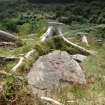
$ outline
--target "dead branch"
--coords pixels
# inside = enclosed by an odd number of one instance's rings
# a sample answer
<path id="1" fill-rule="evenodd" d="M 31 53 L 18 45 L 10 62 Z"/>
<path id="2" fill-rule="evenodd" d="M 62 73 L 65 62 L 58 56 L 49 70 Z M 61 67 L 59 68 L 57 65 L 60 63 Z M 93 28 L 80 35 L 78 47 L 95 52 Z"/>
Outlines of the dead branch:
<path id="1" fill-rule="evenodd" d="M 16 41 L 17 39 L 17 37 L 11 34 L 4 31 L 0 30 L 0 40 L 9 41 Z"/>
<path id="2" fill-rule="evenodd" d="M 57 105 L 65 105 L 51 98 L 47 97 L 40 97 L 40 99 L 48 102 L 51 102 Z"/>

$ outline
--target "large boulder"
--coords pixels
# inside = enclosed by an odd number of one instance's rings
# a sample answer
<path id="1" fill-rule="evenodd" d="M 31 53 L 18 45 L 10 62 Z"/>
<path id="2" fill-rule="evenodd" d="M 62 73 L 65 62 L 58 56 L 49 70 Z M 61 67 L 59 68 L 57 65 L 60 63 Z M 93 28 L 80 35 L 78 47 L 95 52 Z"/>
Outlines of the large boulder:
<path id="1" fill-rule="evenodd" d="M 86 82 L 84 73 L 81 68 L 78 62 L 73 59 L 71 55 L 70 56 L 67 52 L 63 51 L 59 51 L 57 50 L 55 51 L 54 51 L 46 55 L 44 55 L 40 57 L 39 58 L 33 65 L 28 74 L 28 83 L 30 88 L 34 94 L 39 91 L 36 90 L 40 90 L 51 89 L 54 87 L 58 87 L 57 86 L 65 84 L 65 83 L 68 84 L 74 83 L 85 84 Z"/>

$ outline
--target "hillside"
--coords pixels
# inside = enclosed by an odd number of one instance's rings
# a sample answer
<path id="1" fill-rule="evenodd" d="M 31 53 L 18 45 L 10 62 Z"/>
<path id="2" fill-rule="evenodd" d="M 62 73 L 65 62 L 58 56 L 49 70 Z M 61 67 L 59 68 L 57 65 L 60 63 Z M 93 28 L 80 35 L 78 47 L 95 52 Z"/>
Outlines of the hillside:
<path id="1" fill-rule="evenodd" d="M 104 20 L 105 14 L 105 4 L 104 0 L 103 2 L 96 0 L 98 1 L 94 1 L 94 0 L 89 3 L 90 2 L 81 2 L 83 1 L 78 2 L 66 3 L 64 6 L 63 3 L 49 4 L 39 4 L 28 2 L 25 0 L 16 1 L 18 0 L 13 0 L 11 1 L 1 1 L 0 4 L 1 5 L 0 8 L 0 26 L 5 29 L 15 32 L 19 32 L 21 29 L 21 27 L 28 27 L 30 28 L 29 32 L 31 29 L 31 27 L 34 27 L 35 31 L 38 27 L 36 21 L 38 21 L 40 25 L 42 21 L 50 19 L 55 20 L 55 19 L 66 24 L 72 24 L 73 22 L 77 22 L 81 24 L 87 24 L 85 23 L 96 24 L 101 24 L 105 23 L 105 18 Z"/>
<path id="2" fill-rule="evenodd" d="M 32 70 L 36 73 L 34 77 L 30 77 L 29 79 L 33 78 L 37 81 L 40 76 L 43 76 L 38 80 L 42 80 L 37 85 L 37 87 L 33 86 L 35 88 L 40 90 L 38 86 L 43 86 L 48 87 L 44 84 L 43 75 L 45 79 L 49 80 L 47 84 L 53 83 L 52 78 L 55 80 L 57 77 L 56 72 L 52 70 L 58 70 L 57 74 L 61 73 L 59 77 L 60 78 L 59 82 L 68 83 L 63 86 L 51 89 L 48 94 L 45 92 L 46 96 L 58 101 L 64 105 L 104 105 L 105 101 L 105 40 L 105 0 L 52 0 L 54 1 L 48 0 L 0 0 L 0 105 L 51 105 L 53 104 L 42 99 L 36 95 L 34 96 L 29 89 L 29 83 L 27 76 L 29 72 L 33 76 Z M 66 71 L 69 71 L 67 64 L 74 65 L 71 61 L 75 59 L 70 58 L 69 62 L 68 55 L 72 56 L 78 54 L 85 56 L 86 58 L 85 60 L 81 61 L 76 60 L 74 61 L 83 72 L 85 76 L 86 82 L 85 84 L 82 84 L 71 81 L 69 81 L 69 77 L 72 81 L 72 72 L 75 79 L 75 74 L 76 66 L 72 69 L 70 65 L 71 70 L 70 74 Z M 56 58 L 56 54 L 50 57 L 53 51 L 62 52 L 57 55 L 63 56 L 65 59 L 57 57 Z M 82 42 L 82 35 L 87 34 L 88 44 Z M 54 24 L 57 24 L 53 28 L 48 25 L 50 21 Z M 63 77 L 62 71 L 66 70 L 64 75 L 65 75 L 63 79 L 60 77 Z M 62 32 L 66 41 L 62 39 Z M 44 37 L 41 35 L 49 35 L 50 37 Z M 45 38 L 44 42 L 41 42 L 41 38 Z M 85 52 L 91 50 L 92 54 Z M 81 73 L 77 73 L 79 79 Z M 50 36 L 52 32 L 55 36 Z M 39 71 L 43 70 L 40 75 Z M 63 28 L 59 26 L 59 24 L 63 26 Z M 8 33 L 11 33 L 10 36 L 8 36 Z M 58 33 L 61 36 L 56 36 Z M 52 71 L 55 77 L 52 76 Z M 41 91 L 46 90 L 41 88 Z M 34 80 L 32 83 L 36 83 Z M 63 66 L 63 61 L 65 63 Z M 36 71 L 34 71 L 34 66 Z M 71 75 L 70 78 L 68 75 Z M 49 57 L 48 59 L 45 57 Z M 57 61 L 54 60 L 57 59 Z M 45 69 L 45 75 L 44 71 Z"/>

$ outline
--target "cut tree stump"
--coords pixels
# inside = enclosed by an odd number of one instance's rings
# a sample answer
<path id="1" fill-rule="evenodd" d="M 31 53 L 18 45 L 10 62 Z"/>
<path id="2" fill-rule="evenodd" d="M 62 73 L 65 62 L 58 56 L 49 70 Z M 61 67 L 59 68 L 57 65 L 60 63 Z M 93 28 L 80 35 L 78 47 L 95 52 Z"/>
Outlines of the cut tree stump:
<path id="1" fill-rule="evenodd" d="M 89 46 L 88 39 L 88 33 L 84 32 L 78 32 L 77 35 L 81 36 L 81 39 L 82 43 L 88 47 Z"/>
<path id="2" fill-rule="evenodd" d="M 68 40 L 68 39 L 64 37 L 63 32 L 63 24 L 58 22 L 48 22 L 48 28 L 46 32 L 41 36 L 41 42 L 44 42 L 46 38 L 51 36 L 54 35 L 59 35 L 64 41 L 65 42 L 79 50 L 84 53 L 90 55 L 94 55 L 96 54 L 92 51 L 88 50 L 87 49 L 76 44 Z"/>

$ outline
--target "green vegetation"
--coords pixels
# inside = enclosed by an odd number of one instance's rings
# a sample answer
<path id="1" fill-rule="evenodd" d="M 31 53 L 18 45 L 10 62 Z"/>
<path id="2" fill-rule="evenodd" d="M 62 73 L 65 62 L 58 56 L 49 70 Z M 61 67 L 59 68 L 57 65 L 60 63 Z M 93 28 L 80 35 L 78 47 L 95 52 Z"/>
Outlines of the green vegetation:
<path id="1" fill-rule="evenodd" d="M 86 74 L 87 84 L 85 85 L 74 84 L 68 87 L 61 87 L 50 91 L 52 97 L 57 100 L 67 105 L 104 105 L 105 101 L 105 45 L 105 1 L 103 0 L 73 0 L 62 0 L 62 2 L 58 0 L 53 0 L 52 5 L 50 0 L 46 0 L 46 4 L 44 0 L 35 0 L 37 1 L 31 0 L 0 0 L 0 29 L 8 31 L 16 35 L 22 40 L 23 46 L 15 47 L 17 46 L 0 47 L 0 55 L 9 56 L 9 55 L 22 56 L 24 55 L 33 48 L 37 49 L 36 50 L 36 54 L 32 56 L 30 60 L 23 65 L 19 70 L 20 74 L 2 75 L 0 73 L 0 105 L 48 105 L 41 101 L 38 97 L 33 98 L 28 89 L 27 82 L 24 76 L 26 76 L 29 69 L 34 61 L 40 56 L 56 49 L 65 50 L 71 54 L 80 53 L 79 51 L 72 47 L 64 44 L 62 44 L 62 40 L 58 40 L 58 38 L 50 38 L 43 43 L 39 43 L 39 37 L 45 32 L 47 25 L 47 20 L 56 20 L 65 24 L 64 30 L 64 34 L 67 38 L 71 38 L 70 40 L 82 46 L 80 38 L 75 34 L 78 32 L 89 32 L 89 47 L 86 49 L 92 49 L 97 52 L 96 56 L 89 56 L 85 61 L 80 64 Z M 10 71 L 18 61 L 12 61 L 6 62 L 0 61 L 0 71 L 4 71 L 8 73 L 12 73 Z M 1 89 L 3 85 L 3 90 Z M 20 78 L 23 77 L 23 79 Z"/>
<path id="2" fill-rule="evenodd" d="M 38 0 L 39 3 L 37 5 L 37 1 L 32 0 L 33 1 L 36 3 L 31 2 L 31 0 L 29 0 L 30 1 L 24 0 L 19 0 L 21 1 L 15 0 L 7 0 L 5 1 L 0 1 L 0 20 L 0 25 L 2 29 L 7 30 L 21 34 L 21 33 L 26 34 L 28 34 L 34 32 L 39 32 L 39 26 L 41 30 L 42 28 L 43 30 L 43 24 L 45 24 L 45 21 L 50 19 L 53 20 L 57 20 L 66 24 L 70 25 L 76 22 L 80 24 L 89 24 L 87 23 L 94 24 L 104 24 L 105 22 L 105 18 L 104 20 L 105 14 L 105 10 L 104 5 L 105 7 L 105 2 L 103 1 L 104 2 L 97 0 L 87 1 L 79 0 L 81 1 L 76 0 L 74 1 L 70 0 L 70 3 L 66 3 L 68 0 L 66 2 L 65 1 L 65 0 L 64 1 L 54 0 L 56 1 L 52 4 L 41 4 L 41 0 L 40 1 Z M 66 4 L 64 5 L 62 4 L 63 1 Z M 42 2 L 44 1 L 46 0 L 42 0 Z M 58 1 L 59 3 L 55 3 Z M 103 38 L 103 35 L 102 36 Z"/>
<path id="3" fill-rule="evenodd" d="M 85 85 L 74 84 L 68 87 L 62 87 L 52 90 L 51 91 L 51 96 L 58 100 L 66 105 L 70 105 L 69 104 L 73 105 L 77 104 L 78 105 L 83 105 L 84 103 L 87 105 L 101 105 L 105 102 L 104 98 L 105 96 L 104 87 L 105 89 L 104 72 L 105 64 L 104 66 L 105 58 L 105 53 L 104 48 L 105 48 L 104 44 L 100 47 L 94 38 L 93 34 L 94 33 L 90 32 L 90 40 L 89 38 L 90 44 L 89 49 L 91 48 L 98 52 L 96 56 L 89 56 L 82 64 L 81 62 L 81 67 L 82 67 L 86 75 L 87 80 L 87 84 Z M 0 100 L 1 100 L 2 103 L 16 103 L 16 105 L 26 105 L 26 103 L 34 105 L 46 105 L 46 104 L 36 97 L 37 98 L 33 98 L 33 97 L 28 90 L 26 80 L 22 80 L 17 76 L 12 75 L 10 76 L 3 76 L 1 82 L 6 82 L 6 84 L 3 89 Z M 47 42 L 43 43 L 39 43 L 38 38 L 40 36 L 35 35 L 31 36 L 31 38 L 30 39 L 27 35 L 24 41 L 24 39 L 25 35 L 19 37 L 22 38 L 23 38 L 23 46 L 18 48 L 12 48 L 12 50 L 7 47 L 8 48 L 0 48 L 1 54 L 7 55 L 11 55 L 14 54 L 18 56 L 20 55 L 18 54 L 24 54 L 30 50 L 30 48 L 35 48 L 37 51 L 37 57 L 41 55 L 45 54 L 55 49 L 67 50 L 70 53 L 77 53 L 77 50 L 72 48 L 71 47 L 66 45 L 62 45 L 61 47 L 57 48 L 58 42 L 56 43 L 54 42 L 55 38 L 53 40 L 52 38 L 45 41 Z M 26 75 L 29 70 L 29 68 L 31 65 L 37 58 L 33 59 L 32 57 L 31 61 L 27 62 L 19 71 L 23 77 Z M 4 70 L 9 73 L 9 70 L 18 62 L 7 62 L 7 65 L 5 62 L 6 67 L 5 69 L 3 64 L 1 67 L 3 68 L 0 70 Z M 78 42 L 80 43 L 78 38 L 77 40 L 75 35 L 73 41 Z M 73 28 L 73 30 L 71 30 L 71 33 L 77 30 L 77 29 Z M 73 101 L 73 103 L 69 103 L 69 101 Z M 70 33 L 70 30 L 68 30 L 68 33 Z M 84 26 L 79 26 L 82 27 Z M 80 30 L 82 29 L 81 27 Z"/>

